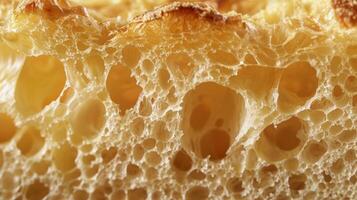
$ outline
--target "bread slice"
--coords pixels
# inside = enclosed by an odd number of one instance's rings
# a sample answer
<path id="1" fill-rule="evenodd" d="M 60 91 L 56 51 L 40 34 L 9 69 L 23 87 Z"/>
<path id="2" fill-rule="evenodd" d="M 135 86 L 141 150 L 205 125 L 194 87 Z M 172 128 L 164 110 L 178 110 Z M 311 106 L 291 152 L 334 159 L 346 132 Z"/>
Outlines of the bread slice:
<path id="1" fill-rule="evenodd" d="M 0 34 L 1 42 L 0 57 L 0 195 L 2 199 L 232 199 L 356 199 L 356 163 L 357 50 L 357 30 L 351 26 L 345 29 L 341 26 L 331 2 L 302 0 L 272 1 L 262 10 L 253 16 L 234 14 L 222 14 L 206 3 L 174 3 L 161 7 L 135 18 L 126 24 L 93 16 L 91 12 L 79 6 L 74 7 L 66 1 L 30 0 L 8 5 L 6 14 L 2 15 Z"/>

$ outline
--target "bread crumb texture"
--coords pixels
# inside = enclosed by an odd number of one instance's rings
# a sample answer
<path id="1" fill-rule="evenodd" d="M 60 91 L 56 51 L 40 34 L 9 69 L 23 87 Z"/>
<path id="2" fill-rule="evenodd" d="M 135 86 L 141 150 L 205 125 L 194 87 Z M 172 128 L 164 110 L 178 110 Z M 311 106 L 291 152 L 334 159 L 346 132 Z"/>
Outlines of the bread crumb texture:
<path id="1" fill-rule="evenodd" d="M 0 199 L 56 200 L 67 199 L 81 200 L 120 199 L 136 200 L 145 199 L 334 199 L 357 199 L 357 39 L 356 20 L 356 1 L 271 0 L 263 1 L 226 1 L 174 2 L 141 0 L 131 1 L 2 0 L 0 7 Z"/>

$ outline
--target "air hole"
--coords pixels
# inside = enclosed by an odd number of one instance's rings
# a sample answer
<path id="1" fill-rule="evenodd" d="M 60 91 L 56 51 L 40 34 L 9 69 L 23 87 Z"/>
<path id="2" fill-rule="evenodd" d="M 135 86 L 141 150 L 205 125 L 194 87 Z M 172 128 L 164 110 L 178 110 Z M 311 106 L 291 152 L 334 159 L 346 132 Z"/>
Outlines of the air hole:
<path id="1" fill-rule="evenodd" d="M 149 139 L 145 139 L 142 144 L 145 149 L 149 150 L 154 148 L 156 144 L 156 140 L 152 138 L 147 138 Z"/>
<path id="2" fill-rule="evenodd" d="M 332 178 L 329 174 L 325 174 L 327 173 L 325 172 L 322 173 L 324 181 L 328 183 L 331 182 Z"/>
<path id="3" fill-rule="evenodd" d="M 173 161 L 173 166 L 177 169 L 181 170 L 182 171 L 187 171 L 191 169 L 192 165 L 192 161 L 191 157 L 187 154 L 185 150 L 181 149 L 175 155 Z"/>
<path id="4" fill-rule="evenodd" d="M 90 154 L 91 155 L 83 155 L 81 161 L 82 159 L 83 164 L 88 166 L 91 165 L 92 162 L 95 161 L 96 157 L 95 156 Z M 103 158 L 103 155 L 102 156 Z"/>
<path id="5" fill-rule="evenodd" d="M 201 149 L 201 154 L 203 158 L 209 157 L 210 160 L 214 161 L 223 159 L 226 155 L 227 150 L 230 146 L 230 136 L 226 131 L 218 129 L 213 129 L 203 136 L 201 139 L 200 145 Z"/>
<path id="6" fill-rule="evenodd" d="M 139 160 L 141 160 L 144 154 L 144 150 L 142 146 L 140 145 L 136 145 L 133 150 L 133 155 L 134 159 L 138 161 Z"/>
<path id="7" fill-rule="evenodd" d="M 185 76 L 186 76 L 190 75 L 193 68 L 195 67 L 194 62 L 186 53 L 175 53 L 177 54 L 172 54 L 167 57 L 166 62 L 167 60 L 167 65 L 169 66 L 170 70 L 176 74 L 181 74 Z"/>
<path id="8" fill-rule="evenodd" d="M 148 74 L 152 73 L 154 69 L 154 65 L 151 60 L 145 59 L 142 64 L 142 68 L 144 72 Z"/>
<path id="9" fill-rule="evenodd" d="M 233 178 L 229 179 L 229 180 L 227 184 L 228 190 L 233 193 L 240 193 L 244 191 L 244 188 L 242 182 L 239 178 Z"/>
<path id="10" fill-rule="evenodd" d="M 7 142 L 12 139 L 15 134 L 17 129 L 12 118 L 6 114 L 2 113 L 0 113 L 0 143 L 4 143 Z"/>
<path id="11" fill-rule="evenodd" d="M 208 120 L 210 116 L 210 108 L 209 106 L 204 104 L 205 103 L 200 103 L 202 104 L 199 104 L 193 108 L 190 118 L 190 125 L 195 131 L 199 131 L 204 127 Z"/>
<path id="12" fill-rule="evenodd" d="M 164 88 L 162 89 L 167 90 L 169 88 L 170 84 L 170 73 L 165 69 L 161 68 L 158 72 L 158 82 L 161 88 Z"/>
<path id="13" fill-rule="evenodd" d="M 139 136 L 143 133 L 145 125 L 144 122 L 145 121 L 141 118 L 135 118 L 132 122 L 130 126 L 130 128 L 133 134 L 137 136 Z"/>
<path id="14" fill-rule="evenodd" d="M 285 159 L 297 154 L 303 145 L 305 141 L 307 136 L 303 126 L 303 122 L 299 119 L 295 117 L 291 117 L 291 118 L 276 125 L 272 124 L 264 129 L 260 137 L 255 144 L 255 148 L 258 155 L 266 161 L 273 162 Z"/>
<path id="15" fill-rule="evenodd" d="M 338 84 L 337 86 L 335 86 L 332 92 L 332 94 L 335 99 L 339 99 L 344 95 L 344 91 L 342 89 Z"/>
<path id="16" fill-rule="evenodd" d="M 102 102 L 98 99 L 88 99 L 77 107 L 75 108 L 71 121 L 72 129 L 73 127 L 74 136 L 78 137 L 81 139 L 89 139 L 94 137 L 100 132 L 104 125 L 105 121 L 105 108 Z"/>
<path id="17" fill-rule="evenodd" d="M 185 197 L 186 195 L 186 200 L 204 200 L 208 199 L 209 195 L 209 191 L 208 188 L 200 186 L 194 186 L 186 192 Z"/>
<path id="18" fill-rule="evenodd" d="M 89 194 L 84 190 L 76 190 L 73 195 L 74 200 L 88 200 Z"/>
<path id="19" fill-rule="evenodd" d="M 117 190 L 119 191 L 114 191 L 111 197 L 111 200 L 126 200 L 126 196 L 125 191 L 121 190 Z"/>
<path id="20" fill-rule="evenodd" d="M 17 180 L 16 182 L 14 174 L 7 171 L 4 171 L 2 174 L 0 181 L 2 184 L 2 188 L 1 188 L 2 190 L 0 191 L 12 191 L 15 187 L 16 189 Z M 7 198 L 10 199 L 12 198 Z M 2 194 L 4 194 L 3 192 Z"/>
<path id="21" fill-rule="evenodd" d="M 317 99 L 313 101 L 311 105 L 311 109 L 318 110 L 322 110 L 322 111 L 326 110 L 334 105 L 331 101 L 325 98 L 320 98 L 322 99 Z"/>
<path id="22" fill-rule="evenodd" d="M 105 191 L 103 191 L 98 188 L 96 188 L 91 194 L 91 199 L 96 200 L 105 200 L 107 198 L 104 192 Z"/>
<path id="23" fill-rule="evenodd" d="M 218 128 L 222 127 L 224 123 L 224 120 L 222 119 L 217 119 L 215 123 L 215 126 Z"/>
<path id="24" fill-rule="evenodd" d="M 101 156 L 104 163 L 108 163 L 114 159 L 117 154 L 117 149 L 115 147 L 111 147 L 108 149 L 106 149 L 102 151 Z"/>
<path id="25" fill-rule="evenodd" d="M 17 143 L 17 147 L 21 152 L 22 155 L 29 156 L 35 155 L 36 153 L 40 151 L 44 144 L 44 139 L 41 135 L 41 134 L 40 130 L 34 127 L 29 127 L 24 130 L 23 134 L 20 139 Z"/>
<path id="26" fill-rule="evenodd" d="M 158 200 L 162 199 L 161 196 L 162 196 L 162 192 L 158 191 L 154 191 L 152 194 L 152 200 Z"/>
<path id="27" fill-rule="evenodd" d="M 341 132 L 338 136 L 338 140 L 342 142 L 347 143 L 351 142 L 355 140 L 357 133 L 356 135 L 356 130 L 345 130 Z"/>
<path id="28" fill-rule="evenodd" d="M 291 120 L 286 121 L 286 125 L 285 123 L 280 124 L 282 129 L 281 129 L 276 132 L 275 133 L 275 140 L 276 144 L 279 148 L 283 150 L 288 151 L 295 149 L 300 143 L 300 140 L 295 136 L 297 136 L 297 132 L 300 130 L 301 126 L 301 124 L 297 118 L 291 118 Z"/>
<path id="29" fill-rule="evenodd" d="M 264 174 L 270 174 L 268 173 L 272 174 L 275 174 L 278 170 L 276 166 L 274 165 L 269 165 L 265 166 L 261 168 L 261 172 Z"/>
<path id="30" fill-rule="evenodd" d="M 120 66 L 115 66 L 117 67 L 112 67 L 107 77 L 106 86 L 110 96 L 111 100 L 115 103 L 119 105 L 121 115 L 124 115 L 126 111 L 134 107 L 142 91 L 141 87 L 137 85 L 136 79 L 132 75 L 131 77 L 131 72 L 129 68 Z"/>
<path id="31" fill-rule="evenodd" d="M 126 147 L 124 148 L 119 150 L 118 152 L 118 156 L 119 160 L 123 162 L 127 160 L 128 158 L 128 147 Z"/>
<path id="32" fill-rule="evenodd" d="M 257 62 L 255 56 L 254 56 L 251 54 L 246 54 L 244 57 L 244 63 L 247 64 L 257 64 Z"/>
<path id="33" fill-rule="evenodd" d="M 270 92 L 274 88 L 278 73 L 277 69 L 268 67 L 264 67 L 255 65 L 250 66 L 246 67 L 239 70 L 237 75 L 230 78 L 230 83 L 233 87 L 243 89 L 248 91 L 250 95 L 255 98 L 262 99 L 266 99 L 271 97 Z"/>
<path id="34" fill-rule="evenodd" d="M 135 67 L 138 63 L 140 59 L 141 55 L 141 54 L 140 50 L 136 47 L 129 45 L 122 49 L 122 54 L 124 63 L 129 67 Z"/>
<path id="35" fill-rule="evenodd" d="M 286 151 L 290 151 L 294 149 L 300 144 L 300 140 L 297 138 L 297 134 L 300 129 L 301 129 L 301 125 L 300 121 L 296 118 L 292 118 L 278 125 L 277 128 L 269 129 L 272 128 L 271 126 L 266 129 L 265 130 L 266 136 L 270 138 L 270 140 L 275 142 L 276 146 L 282 150 Z"/>
<path id="36" fill-rule="evenodd" d="M 63 180 L 63 181 L 68 183 L 69 182 L 78 180 L 81 175 L 81 170 L 77 168 L 75 168 L 75 169 L 64 175 Z"/>
<path id="37" fill-rule="evenodd" d="M 345 82 L 345 86 L 346 90 L 348 90 L 350 92 L 356 92 L 357 90 L 357 78 L 354 76 L 351 76 L 347 77 L 347 78 Z"/>
<path id="38" fill-rule="evenodd" d="M 337 160 L 332 164 L 331 168 L 331 172 L 333 172 L 335 174 L 340 174 L 343 170 L 345 166 L 343 159 L 339 159 Z"/>
<path id="39" fill-rule="evenodd" d="M 199 156 L 203 158 L 210 156 L 210 160 L 219 160 L 225 157 L 233 139 L 238 132 L 243 121 L 245 113 L 244 101 L 241 95 L 226 87 L 211 82 L 207 82 L 199 85 L 194 89 L 187 93 L 184 99 L 184 114 L 182 124 L 184 135 L 183 140 L 185 148 L 189 148 Z M 216 128 L 216 120 L 223 121 L 220 127 Z"/>
<path id="40" fill-rule="evenodd" d="M 41 111 L 44 107 L 48 105 L 53 101 L 57 99 L 61 93 L 64 87 L 66 81 L 66 77 L 63 64 L 57 59 L 51 56 L 41 56 L 37 57 L 29 57 L 26 59 L 16 84 L 15 95 L 15 100 L 17 109 L 24 115 L 29 115 L 37 113 Z"/>
<path id="41" fill-rule="evenodd" d="M 26 198 L 29 200 L 39 200 L 44 199 L 49 192 L 49 188 L 43 183 L 38 180 L 35 181 L 35 182 L 28 186 L 26 193 Z"/>
<path id="42" fill-rule="evenodd" d="M 315 95 L 318 85 L 318 80 L 316 76 L 316 70 L 307 62 L 298 62 L 291 64 L 285 68 L 282 74 L 278 89 L 279 94 L 278 101 L 278 105 L 281 111 L 288 112 L 293 112 L 296 108 L 305 104 L 307 100 L 311 99 Z"/>
<path id="43" fill-rule="evenodd" d="M 153 167 L 150 167 L 146 169 L 145 172 L 145 177 L 148 179 L 146 180 L 152 181 L 156 179 L 157 179 L 158 175 L 158 171 Z"/>
<path id="44" fill-rule="evenodd" d="M 47 173 L 48 169 L 50 166 L 50 162 L 42 160 L 42 161 L 37 162 L 33 163 L 32 168 L 33 171 L 38 175 L 43 175 Z"/>
<path id="45" fill-rule="evenodd" d="M 292 159 L 287 159 L 284 163 L 284 165 L 283 163 L 285 169 L 288 171 L 296 171 L 299 167 L 299 161 L 295 158 L 290 158 Z"/>
<path id="46" fill-rule="evenodd" d="M 345 161 L 347 161 L 348 163 L 352 163 L 355 159 L 356 161 L 356 154 L 355 150 L 351 149 L 347 151 L 344 156 Z"/>
<path id="47" fill-rule="evenodd" d="M 343 128 L 342 126 L 337 124 L 338 125 L 334 125 L 330 126 L 330 128 L 328 130 L 330 135 L 336 135 L 342 132 Z"/>
<path id="48" fill-rule="evenodd" d="M 147 192 L 145 188 L 136 188 L 134 189 L 128 190 L 128 200 L 143 200 L 147 199 Z"/>
<path id="49" fill-rule="evenodd" d="M 208 53 L 208 57 L 211 61 L 213 63 L 217 63 L 229 66 L 238 64 L 238 61 L 235 56 L 231 53 L 220 50 L 218 50 L 215 52 Z"/>
<path id="50" fill-rule="evenodd" d="M 62 142 L 66 139 L 67 135 L 67 126 L 64 122 L 60 122 L 60 123 L 53 124 L 53 125 L 50 130 L 50 134 L 51 134 L 54 141 L 55 142 Z"/>
<path id="51" fill-rule="evenodd" d="M 189 175 L 188 178 L 191 179 L 198 180 L 202 180 L 206 178 L 206 174 L 201 171 L 197 169 L 193 170 L 192 170 Z"/>
<path id="52" fill-rule="evenodd" d="M 317 110 L 314 111 L 313 109 L 310 113 L 310 117 L 311 121 L 315 124 L 319 124 L 325 121 L 326 120 L 326 116 L 325 112 Z"/>
<path id="53" fill-rule="evenodd" d="M 85 170 L 85 174 L 87 178 L 90 178 L 94 176 L 98 173 L 99 168 L 98 165 L 94 165 L 90 167 Z"/>
<path id="54" fill-rule="evenodd" d="M 146 160 L 148 164 L 152 166 L 156 166 L 160 164 L 161 160 L 161 157 L 157 152 L 153 151 L 149 151 L 151 152 L 147 152 L 145 155 Z"/>
<path id="55" fill-rule="evenodd" d="M 129 163 L 127 166 L 127 169 L 126 170 L 128 175 L 131 176 L 136 176 L 140 174 L 141 173 L 141 169 L 137 165 Z"/>
<path id="56" fill-rule="evenodd" d="M 302 157 L 305 162 L 310 163 L 315 163 L 321 159 L 323 155 L 327 152 L 327 145 L 326 143 L 322 141 L 318 142 L 314 141 L 311 141 L 310 143 L 306 145 L 306 146 L 302 152 Z"/>
<path id="57" fill-rule="evenodd" d="M 63 143 L 65 144 L 60 145 L 60 147 L 54 149 L 52 155 L 54 163 L 57 169 L 58 169 L 63 172 L 66 172 L 72 169 L 76 166 L 75 160 L 77 156 L 77 149 L 67 143 Z"/>
<path id="58" fill-rule="evenodd" d="M 291 190 L 304 190 L 305 188 L 305 183 L 307 180 L 307 179 L 306 175 L 302 174 L 297 174 L 299 175 L 291 175 L 288 180 L 288 183 Z"/>
<path id="59" fill-rule="evenodd" d="M 276 64 L 277 56 L 276 52 L 266 46 L 263 45 L 258 47 L 259 49 L 256 53 L 256 57 L 259 63 L 264 65 L 273 66 Z"/>

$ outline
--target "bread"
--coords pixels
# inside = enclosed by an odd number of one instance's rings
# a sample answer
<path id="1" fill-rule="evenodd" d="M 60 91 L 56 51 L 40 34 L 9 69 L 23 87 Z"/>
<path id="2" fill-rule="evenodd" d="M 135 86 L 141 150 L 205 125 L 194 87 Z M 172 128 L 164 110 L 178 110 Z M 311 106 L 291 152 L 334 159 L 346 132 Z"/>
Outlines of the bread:
<path id="1" fill-rule="evenodd" d="M 165 5 L 175 2 L 203 2 L 224 13 L 229 12 L 235 11 L 239 13 L 244 14 L 252 15 L 256 13 L 267 5 L 267 0 L 119 0 L 115 1 L 105 0 L 97 1 L 99 0 L 72 0 L 69 2 L 73 5 L 80 5 L 86 7 L 90 11 L 94 11 L 94 13 L 97 17 L 106 18 L 116 18 L 120 22 L 126 23 L 129 19 L 129 21 L 134 17 L 154 8 Z"/>
<path id="2" fill-rule="evenodd" d="M 0 36 L 1 40 L 0 59 L 0 198 L 5 199 L 194 199 L 357 199 L 356 129 L 357 83 L 357 31 L 354 25 L 355 6 L 340 6 L 337 2 L 304 0 L 272 1 L 252 16 L 231 13 L 222 15 L 211 4 L 177 2 L 160 7 L 134 18 L 126 23 L 99 17 L 92 11 L 66 1 L 28 0 L 18 2 L 2 1 Z"/>

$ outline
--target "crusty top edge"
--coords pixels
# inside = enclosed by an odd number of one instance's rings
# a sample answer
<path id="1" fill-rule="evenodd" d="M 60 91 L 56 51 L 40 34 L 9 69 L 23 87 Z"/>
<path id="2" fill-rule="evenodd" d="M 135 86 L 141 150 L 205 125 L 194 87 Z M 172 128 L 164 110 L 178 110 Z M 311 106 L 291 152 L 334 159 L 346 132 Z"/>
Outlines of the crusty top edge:
<path id="1" fill-rule="evenodd" d="M 236 21 L 241 22 L 241 18 L 240 15 L 228 15 L 220 13 L 220 12 L 211 5 L 207 3 L 201 2 L 172 2 L 174 3 L 167 4 L 150 11 L 148 11 L 143 14 L 136 17 L 128 23 L 133 22 L 145 22 L 155 20 L 163 17 L 165 14 L 174 12 L 185 11 L 190 12 L 199 16 L 205 19 L 215 22 L 229 22 Z"/>
<path id="2" fill-rule="evenodd" d="M 21 2 L 20 2 L 15 11 L 15 12 L 20 13 L 40 13 L 46 17 L 47 17 L 52 20 L 54 20 L 64 16 L 75 14 L 75 15 L 88 16 L 88 13 L 87 13 L 85 8 L 80 6 L 70 6 L 66 0 L 25 0 Z"/>
<path id="3" fill-rule="evenodd" d="M 117 24 L 121 26 L 121 27 L 132 24 L 146 22 L 162 18 L 165 14 L 174 13 L 179 13 L 183 12 L 187 14 L 193 13 L 192 14 L 207 20 L 211 22 L 218 23 L 238 22 L 238 24 L 243 24 L 240 14 L 232 14 L 230 15 L 221 13 L 211 5 L 207 3 L 201 2 L 202 3 L 194 2 L 174 2 L 162 6 L 150 11 L 148 11 L 143 14 L 136 17 L 124 24 Z M 73 6 L 66 1 L 68 0 L 23 0 L 17 7 L 15 11 L 17 13 L 36 13 L 48 18 L 53 21 L 66 16 L 71 15 L 79 15 L 91 18 L 87 11 L 85 7 L 79 6 Z M 108 21 L 112 21 L 109 18 Z"/>

